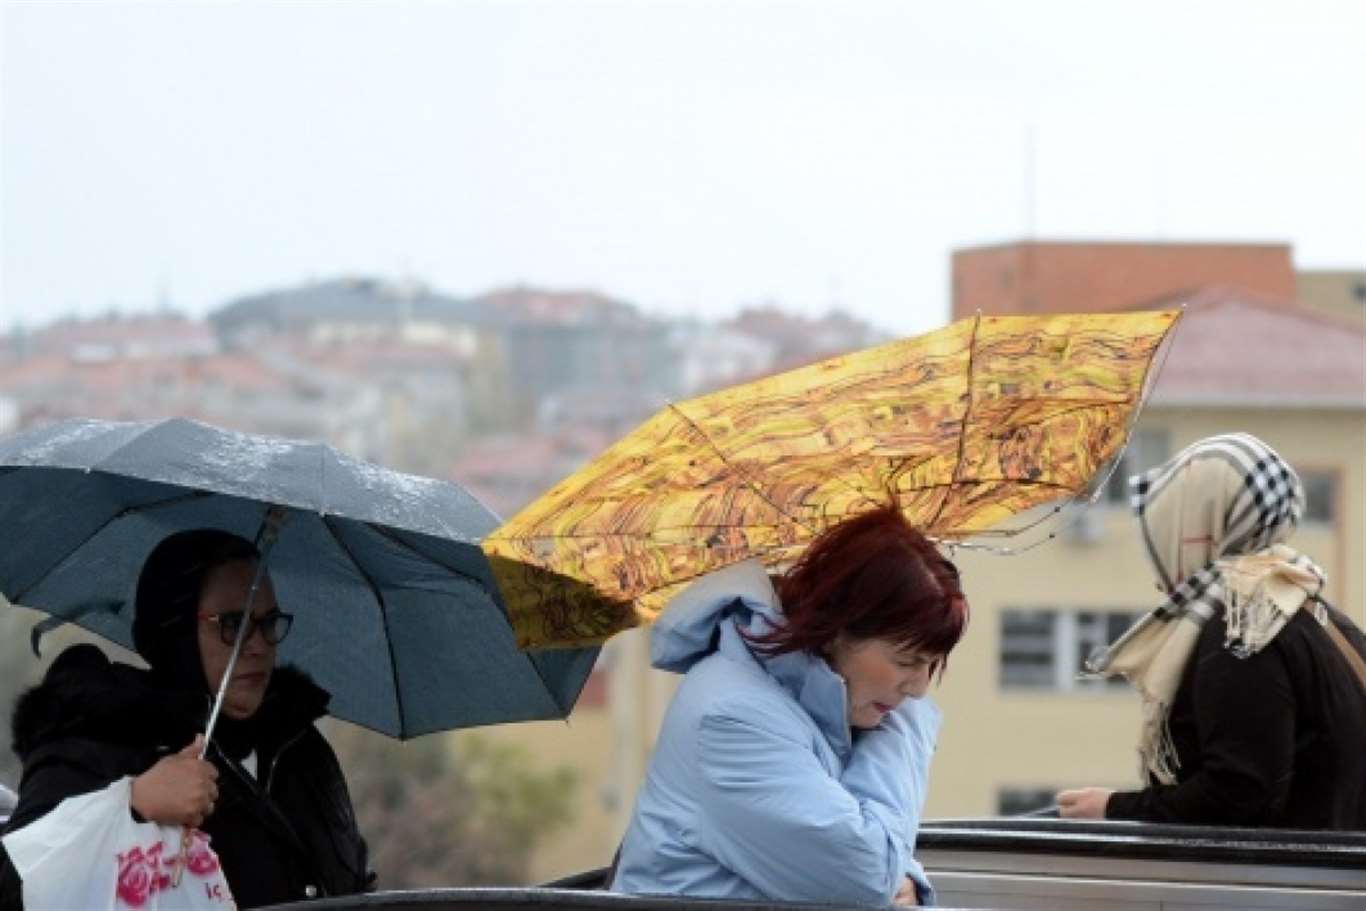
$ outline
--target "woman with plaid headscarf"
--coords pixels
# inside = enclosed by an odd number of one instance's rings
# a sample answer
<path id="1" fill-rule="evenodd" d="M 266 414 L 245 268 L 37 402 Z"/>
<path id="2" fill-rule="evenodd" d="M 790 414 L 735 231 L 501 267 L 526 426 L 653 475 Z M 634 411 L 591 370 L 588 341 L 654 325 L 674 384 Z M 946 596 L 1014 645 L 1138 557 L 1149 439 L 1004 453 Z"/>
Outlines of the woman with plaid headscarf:
<path id="1" fill-rule="evenodd" d="M 1268 445 L 1247 434 L 1230 434 L 1200 440 L 1163 465 L 1131 480 L 1134 506 L 1151 563 L 1167 601 L 1142 618 L 1089 667 L 1103 676 L 1123 675 L 1135 685 L 1143 702 L 1143 724 L 1138 754 L 1150 785 L 1136 792 L 1083 787 L 1058 794 L 1061 816 L 1080 818 L 1111 818 L 1160 822 L 1354 830 L 1366 827 L 1366 635 L 1320 597 L 1325 576 L 1311 560 L 1285 545 L 1304 511 L 1304 493 L 1298 476 Z"/>

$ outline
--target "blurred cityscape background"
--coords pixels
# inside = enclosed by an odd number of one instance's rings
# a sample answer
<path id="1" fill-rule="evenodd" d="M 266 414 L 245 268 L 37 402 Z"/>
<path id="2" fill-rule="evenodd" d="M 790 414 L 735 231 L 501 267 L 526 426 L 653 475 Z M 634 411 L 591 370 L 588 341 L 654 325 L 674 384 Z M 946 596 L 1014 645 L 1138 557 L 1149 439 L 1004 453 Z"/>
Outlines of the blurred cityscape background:
<path id="1" fill-rule="evenodd" d="M 1297 544 L 1328 570 L 1329 597 L 1366 625 L 1366 138 L 1361 98 L 1363 18 L 1343 4 L 1256 4 L 1264 22 L 1232 5 L 1218 15 L 1166 4 L 1112 32 L 1066 4 L 990 5 L 999 36 L 982 36 L 970 11 L 914 18 L 871 3 L 836 21 L 818 5 L 600 4 L 354 4 L 321 19 L 299 4 L 117 4 L 52 11 L 5 4 L 0 315 L 0 434 L 74 416 L 134 420 L 180 415 L 242 430 L 327 442 L 364 460 L 457 482 L 506 517 L 584 463 L 663 404 L 976 314 L 1079 312 L 1182 306 L 1187 310 L 1138 428 L 1102 499 L 1052 543 L 1012 558 L 960 553 L 973 622 L 935 696 L 946 711 L 926 815 L 1010 814 L 1045 807 L 1060 786 L 1136 784 L 1137 702 L 1125 686 L 1079 679 L 1081 661 L 1152 605 L 1155 593 L 1127 508 L 1123 479 L 1213 432 L 1257 433 L 1301 470 L 1310 504 Z M 384 888 L 544 880 L 611 861 L 675 680 L 648 668 L 646 636 L 634 631 L 610 641 L 569 722 L 509 726 L 394 743 L 343 724 L 330 724 Z M 15 696 L 75 634 L 54 635 L 35 659 L 27 635 L 36 613 L 0 610 L 0 783 L 18 784 L 7 719 Z M 895 35 L 924 40 L 925 64 L 957 75 L 905 77 Z M 1152 68 L 1149 37 L 1209 70 Z M 1249 29 L 1220 67 L 1224 25 L 1233 16 Z M 1267 126 L 1297 104 L 1311 117 L 1303 130 Z M 1048 100 L 1018 109 L 1020 85 Z M 380 62 L 407 80 L 395 95 Z"/>
<path id="2" fill-rule="evenodd" d="M 972 627 L 937 695 L 948 714 L 927 811 L 932 816 L 1014 813 L 1046 807 L 1059 787 L 1086 782 L 1122 786 L 1135 782 L 1136 701 L 1125 684 L 1080 680 L 1081 662 L 1152 604 L 1152 582 L 1132 529 L 1123 479 L 1208 433 L 1240 429 L 1267 439 L 1302 472 L 1310 503 L 1298 543 L 1327 569 L 1330 599 L 1366 621 L 1366 271 L 1296 271 L 1288 244 L 1024 242 L 958 250 L 952 257 L 953 316 L 1184 306 L 1186 313 L 1137 430 L 1101 501 L 1051 544 L 1017 556 L 959 555 L 973 611 Z M 513 287 L 462 300 L 414 282 L 346 277 L 242 296 L 198 319 L 183 315 L 167 300 L 144 313 L 64 320 L 0 337 L 0 432 L 76 416 L 133 420 L 179 414 L 227 427 L 331 443 L 361 458 L 461 483 L 501 515 L 511 515 L 663 404 L 875 343 L 888 334 L 844 312 L 806 319 L 771 304 L 719 321 L 659 318 L 601 292 Z M 610 641 L 569 722 L 529 724 L 397 744 L 355 729 L 334 726 L 382 872 L 409 885 L 550 878 L 610 860 L 676 678 L 650 669 L 645 635 L 635 630 Z M 0 689 L 5 707 L 43 665 L 29 656 L 27 630 L 38 616 L 16 608 L 3 615 L 7 644 Z M 0 768 L 11 783 L 18 773 L 7 750 Z"/>

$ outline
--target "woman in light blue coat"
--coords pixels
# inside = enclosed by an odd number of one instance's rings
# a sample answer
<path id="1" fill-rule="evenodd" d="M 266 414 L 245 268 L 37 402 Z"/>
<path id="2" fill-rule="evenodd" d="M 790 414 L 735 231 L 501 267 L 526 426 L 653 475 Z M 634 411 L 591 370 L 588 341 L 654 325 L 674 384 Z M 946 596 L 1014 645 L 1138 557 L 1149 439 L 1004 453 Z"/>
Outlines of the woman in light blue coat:
<path id="1" fill-rule="evenodd" d="M 652 664 L 685 675 L 665 717 L 622 847 L 612 888 L 620 892 L 878 905 L 932 905 L 934 892 L 912 853 L 941 715 L 925 693 L 967 624 L 967 608 L 954 566 L 894 509 L 883 509 L 843 522 L 819 537 L 776 585 L 757 562 L 740 563 L 702 578 L 674 599 L 652 631 Z"/>

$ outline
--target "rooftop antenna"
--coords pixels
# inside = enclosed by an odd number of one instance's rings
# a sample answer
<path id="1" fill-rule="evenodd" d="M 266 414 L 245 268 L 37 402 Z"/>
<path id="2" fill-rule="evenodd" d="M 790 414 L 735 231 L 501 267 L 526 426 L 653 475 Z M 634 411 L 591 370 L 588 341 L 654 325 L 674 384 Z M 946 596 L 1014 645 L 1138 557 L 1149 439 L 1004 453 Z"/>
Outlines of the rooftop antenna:
<path id="1" fill-rule="evenodd" d="M 172 312 L 171 294 L 167 277 L 164 274 L 158 277 L 156 297 L 156 310 L 158 314 L 163 316 L 168 315 Z"/>
<path id="2" fill-rule="evenodd" d="M 1031 120 L 1024 126 L 1023 194 L 1023 210 L 1025 239 L 1034 240 L 1036 233 L 1036 126 Z"/>
<path id="3" fill-rule="evenodd" d="M 1162 154 L 1162 148 L 1154 149 L 1151 161 L 1153 168 L 1154 195 L 1156 214 L 1156 230 L 1158 240 L 1164 242 L 1168 241 L 1167 220 L 1167 189 L 1165 181 L 1165 164 Z"/>

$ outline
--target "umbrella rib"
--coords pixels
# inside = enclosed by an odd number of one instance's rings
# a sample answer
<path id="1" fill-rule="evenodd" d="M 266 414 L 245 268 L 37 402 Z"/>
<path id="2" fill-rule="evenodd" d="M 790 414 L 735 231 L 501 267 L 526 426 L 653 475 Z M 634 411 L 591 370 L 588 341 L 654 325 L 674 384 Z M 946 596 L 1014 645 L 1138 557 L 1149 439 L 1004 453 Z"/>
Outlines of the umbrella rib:
<path id="1" fill-rule="evenodd" d="M 398 704 L 400 719 L 400 731 L 404 730 L 406 723 L 402 694 L 397 675 L 397 663 L 393 648 L 392 637 L 388 635 L 389 626 L 387 605 L 378 587 L 360 565 L 345 543 L 341 541 L 329 522 L 324 518 L 324 525 L 374 592 L 384 618 L 386 633 L 386 645 L 389 652 L 396 700 Z M 366 523 L 367 528 L 402 548 L 445 569 L 464 580 L 471 582 L 482 590 L 487 590 L 484 582 L 427 554 L 392 534 L 390 530 L 378 525 Z M 527 662 L 553 704 L 563 709 L 558 698 L 541 671 L 529 654 L 522 652 L 522 656 Z"/>
<path id="2" fill-rule="evenodd" d="M 600 532 L 573 534 L 569 533 L 528 534 L 511 536 L 487 537 L 485 541 L 508 541 L 515 542 L 545 540 L 650 539 L 654 534 L 662 532 L 734 528 L 779 528 L 784 526 L 777 523 L 724 523 L 655 527 L 646 532 Z M 1025 487 L 1047 487 L 1071 494 L 1070 486 L 1046 480 L 1004 477 L 991 478 L 976 478 L 969 481 L 952 481 L 939 484 L 925 485 L 910 489 L 915 492 L 949 488 L 967 484 L 1008 483 Z M 827 513 L 832 516 L 847 516 L 858 515 L 857 511 L 846 511 L 838 513 Z"/>
<path id="3" fill-rule="evenodd" d="M 667 407 L 685 421 L 716 455 L 727 468 L 735 472 L 739 477 L 758 497 L 766 502 L 776 511 L 792 522 L 801 526 L 814 536 L 817 532 L 806 523 L 789 514 L 762 490 L 758 484 L 731 462 L 708 435 L 688 416 L 673 403 L 669 402 Z"/>
<path id="4" fill-rule="evenodd" d="M 975 398 L 973 390 L 973 376 L 975 368 L 976 341 L 982 318 L 980 310 L 975 317 L 968 347 L 967 382 L 968 401 L 960 425 L 957 457 L 952 482 L 957 483 L 963 468 L 966 443 L 966 434 Z M 933 527 L 939 520 L 948 501 L 946 495 L 941 501 L 931 521 L 926 523 L 926 527 Z"/>
<path id="5" fill-rule="evenodd" d="M 575 534 L 568 533 L 529 534 L 509 536 L 489 536 L 486 541 L 566 540 L 584 539 L 588 540 L 606 538 L 644 538 L 660 532 L 734 528 L 783 528 L 781 523 L 748 522 L 744 523 L 701 523 L 694 525 L 666 526 L 654 526 L 647 532 L 599 532 Z M 1072 491 L 1070 486 L 1050 480 L 1007 477 L 979 477 L 974 479 L 952 481 L 935 484 L 928 484 L 910 488 L 908 492 L 918 492 L 949 488 L 970 484 L 1005 483 L 1034 487 L 1049 487 L 1068 492 Z M 829 515 L 855 515 L 859 513 L 846 511 Z"/>
<path id="6" fill-rule="evenodd" d="M 484 591 L 488 590 L 486 582 L 424 552 L 393 534 L 390 530 L 381 526 L 370 525 L 370 529 L 405 550 L 437 565 Z M 519 652 L 528 663 L 551 701 L 559 709 L 566 710 L 539 667 L 527 652 Z M 505 622 L 511 623 L 504 608 L 502 611 Z M 492 599 L 497 607 L 498 602 Z"/>
<path id="7" fill-rule="evenodd" d="M 322 524 L 373 593 L 379 605 L 385 633 L 384 640 L 389 655 L 394 692 L 399 716 L 398 735 L 402 740 L 406 725 L 406 716 L 401 688 L 397 671 L 397 663 L 390 628 L 387 604 L 379 587 L 371 576 L 365 570 L 347 545 L 342 539 L 326 516 L 319 516 Z M 375 526 L 366 525 L 371 528 Z"/>
<path id="8" fill-rule="evenodd" d="M 918 486 L 910 489 L 915 492 L 957 487 L 963 485 L 1002 482 L 1026 486 L 1053 487 L 1065 491 L 1070 489 L 1068 485 L 1048 480 L 1040 479 L 1005 477 L 978 477 L 970 479 L 956 479 L 948 482 Z"/>
<path id="9" fill-rule="evenodd" d="M 486 588 L 486 582 L 414 546 L 395 535 L 390 529 L 384 526 L 366 523 L 370 529 L 395 545 L 423 559 L 435 564 L 457 576 L 481 588 Z"/>
<path id="10" fill-rule="evenodd" d="M 99 465 L 106 463 L 116 455 L 122 452 L 151 434 L 155 430 L 176 419 L 171 417 L 170 419 L 154 420 L 146 422 L 135 422 L 143 425 L 132 438 L 122 441 L 113 449 L 106 453 L 96 462 L 86 470 L 100 470 Z"/>
<path id="11" fill-rule="evenodd" d="M 561 703 L 561 702 L 542 673 L 539 667 L 527 651 L 518 650 L 517 652 L 525 659 L 540 682 L 551 703 L 566 714 L 570 714 Z"/>
<path id="12" fill-rule="evenodd" d="M 854 494 L 860 497 L 862 501 L 876 508 L 878 505 L 878 501 L 873 499 L 867 492 L 851 483 L 838 475 L 831 475 L 827 479 L 836 482 Z"/>
<path id="13" fill-rule="evenodd" d="M 211 496 L 208 491 L 194 491 L 137 506 L 125 506 L 94 529 L 86 536 L 51 562 L 35 579 L 30 585 L 15 593 L 11 601 L 17 603 L 43 581 L 48 578 L 54 569 L 117 521 L 129 515 L 194 499 Z"/>
<path id="14" fill-rule="evenodd" d="M 488 591 L 488 583 L 450 565 L 417 548 L 383 527 L 369 526 L 388 541 L 390 541 L 411 553 L 431 562 L 448 571 L 481 590 Z M 526 651 L 517 651 L 531 667 L 536 679 L 540 680 L 542 689 L 553 704 L 564 713 L 568 714 L 568 710 L 560 703 L 560 699 L 556 697 L 555 692 L 537 664 Z M 503 615 L 503 621 L 511 627 L 512 621 L 507 614 L 507 609 L 500 605 L 498 598 L 490 598 L 494 605 L 499 607 Z"/>
<path id="15" fill-rule="evenodd" d="M 319 473 L 318 510 L 320 515 L 326 515 L 328 510 L 328 504 L 326 496 L 326 474 L 327 452 L 325 446 L 318 445 L 319 453 Z"/>
<path id="16" fill-rule="evenodd" d="M 776 545 L 752 551 L 748 555 L 721 565 L 697 570 L 684 576 L 670 577 L 664 585 L 659 585 L 654 588 L 635 597 L 636 599 L 665 587 L 691 582 L 719 569 L 751 559 L 762 558 L 773 551 L 782 549 L 788 545 Z"/>
<path id="17" fill-rule="evenodd" d="M 1132 395 L 1113 401 L 1097 402 L 1093 400 L 1076 400 L 1077 405 L 1050 413 L 1040 419 L 1020 424 L 1019 427 L 1034 427 L 1062 417 L 1091 410 L 1113 408 L 1132 404 L 1136 400 Z M 909 488 L 911 492 L 964 483 L 962 479 L 956 478 L 947 484 L 937 484 L 925 485 Z M 894 477 L 916 456 L 908 455 L 898 460 L 896 466 L 892 471 Z M 1028 483 L 1028 479 L 1000 478 L 976 478 L 975 482 L 992 481 L 1017 481 L 1021 483 Z M 956 476 L 961 466 L 955 466 Z M 1055 399 L 1052 401 L 1069 401 L 1066 399 Z M 961 434 L 960 436 L 960 463 L 961 459 Z"/>

